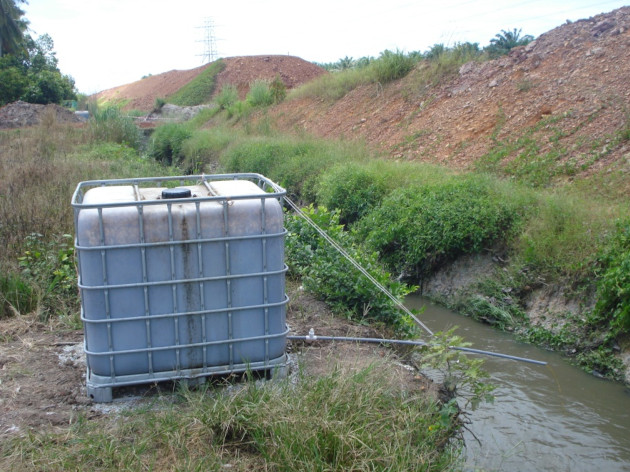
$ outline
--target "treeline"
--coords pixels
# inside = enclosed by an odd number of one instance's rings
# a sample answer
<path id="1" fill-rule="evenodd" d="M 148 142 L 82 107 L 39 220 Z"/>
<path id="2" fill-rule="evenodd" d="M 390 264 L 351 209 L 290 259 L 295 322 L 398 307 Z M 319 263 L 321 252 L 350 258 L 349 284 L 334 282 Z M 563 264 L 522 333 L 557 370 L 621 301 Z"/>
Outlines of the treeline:
<path id="1" fill-rule="evenodd" d="M 35 39 L 27 32 L 28 22 L 24 17 L 24 13 L 17 5 L 21 0 L 5 0 L 0 2 L 0 87 L 0 106 L 19 100 L 40 104 L 61 103 L 65 100 L 75 100 L 77 97 L 74 80 L 70 76 L 62 74 L 59 69 L 52 38 L 47 34 L 42 35 Z"/>

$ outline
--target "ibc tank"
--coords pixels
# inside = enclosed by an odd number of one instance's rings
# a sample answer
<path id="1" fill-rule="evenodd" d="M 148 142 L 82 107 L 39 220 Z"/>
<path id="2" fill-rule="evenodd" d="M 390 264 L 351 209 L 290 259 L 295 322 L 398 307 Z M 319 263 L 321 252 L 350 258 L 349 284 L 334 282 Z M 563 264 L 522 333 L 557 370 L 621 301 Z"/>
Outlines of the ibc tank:
<path id="1" fill-rule="evenodd" d="M 224 174 L 224 175 L 93 181 L 79 183 L 73 197 L 76 233 L 75 241 L 82 307 L 81 317 L 84 325 L 88 395 L 97 402 L 111 401 L 113 387 L 164 380 L 195 379 L 214 374 L 281 368 L 286 364 L 285 281 L 283 212 L 280 200 L 286 191 L 259 174 Z"/>

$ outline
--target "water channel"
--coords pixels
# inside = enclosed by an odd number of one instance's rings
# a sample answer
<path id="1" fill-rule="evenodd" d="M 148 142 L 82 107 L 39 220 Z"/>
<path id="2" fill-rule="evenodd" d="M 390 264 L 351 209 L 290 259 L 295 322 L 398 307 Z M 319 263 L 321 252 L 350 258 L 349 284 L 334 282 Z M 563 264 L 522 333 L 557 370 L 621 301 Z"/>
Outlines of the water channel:
<path id="1" fill-rule="evenodd" d="M 567 363 L 560 355 L 515 340 L 512 336 L 435 305 L 417 295 L 406 299 L 408 308 L 426 308 L 420 319 L 433 331 L 442 331 L 458 325 L 456 333 L 472 344 L 473 348 L 494 351 L 548 362 L 548 367 L 485 356 L 484 368 L 491 374 L 491 380 L 496 386 L 494 404 L 482 404 L 470 417 L 473 423 L 469 427 L 480 441 L 480 446 L 470 433 L 466 433 L 466 470 L 501 471 L 593 471 L 603 472 L 630 471 L 630 390 L 622 385 L 596 378 Z"/>

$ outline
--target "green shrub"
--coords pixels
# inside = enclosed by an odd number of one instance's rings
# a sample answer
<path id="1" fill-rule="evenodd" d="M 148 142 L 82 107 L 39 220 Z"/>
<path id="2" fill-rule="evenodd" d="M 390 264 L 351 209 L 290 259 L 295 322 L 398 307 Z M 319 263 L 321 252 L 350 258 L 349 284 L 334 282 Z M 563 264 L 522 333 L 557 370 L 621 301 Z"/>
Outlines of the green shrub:
<path id="1" fill-rule="evenodd" d="M 375 206 L 379 204 L 389 191 L 381 173 L 376 172 L 364 165 L 356 163 L 346 163 L 336 166 L 324 173 L 318 186 L 317 200 L 319 204 L 333 210 L 338 210 L 340 214 L 340 222 L 344 224 L 350 224 L 360 219 Z"/>
<path id="2" fill-rule="evenodd" d="M 215 100 L 218 106 L 222 109 L 227 109 L 233 105 L 238 101 L 238 91 L 235 85 L 231 84 L 224 84 L 221 89 Z"/>
<path id="3" fill-rule="evenodd" d="M 192 130 L 185 124 L 170 123 L 158 127 L 154 132 L 149 143 L 148 155 L 160 162 L 167 165 L 178 164 L 180 160 L 184 141 L 192 136 Z"/>
<path id="4" fill-rule="evenodd" d="M 238 121 L 240 119 L 248 116 L 252 109 L 252 105 L 247 101 L 236 101 L 235 103 L 227 108 L 227 115 L 228 119 L 233 118 Z"/>
<path id="5" fill-rule="evenodd" d="M 407 55 L 397 49 L 396 53 L 385 49 L 378 58 L 369 66 L 374 68 L 377 81 L 378 81 L 384 84 L 401 78 L 405 76 L 413 69 L 417 62 L 417 59 L 412 56 Z"/>
<path id="6" fill-rule="evenodd" d="M 630 332 L 630 221 L 625 221 L 619 225 L 610 245 L 604 252 L 601 258 L 603 272 L 598 284 L 598 299 L 593 313 L 600 319 L 609 320 L 614 333 L 622 333 L 626 334 Z"/>
<path id="7" fill-rule="evenodd" d="M 44 321 L 54 314 L 67 317 L 74 317 L 74 322 L 78 325 L 78 309 L 77 276 L 75 264 L 74 249 L 71 235 L 65 234 L 55 240 L 46 242 L 41 234 L 33 233 L 26 238 L 24 254 L 18 258 L 23 278 L 33 285 L 39 288 L 40 315 Z"/>
<path id="8" fill-rule="evenodd" d="M 90 118 L 88 121 L 88 133 L 92 140 L 96 142 L 112 142 L 126 145 L 136 149 L 140 148 L 141 139 L 141 135 L 140 131 L 135 124 L 132 118 L 123 115 L 121 111 L 118 107 L 110 106 L 102 108 L 92 106 L 90 110 Z"/>
<path id="9" fill-rule="evenodd" d="M 295 214 L 287 214 L 285 225 L 289 233 L 286 240 L 286 254 L 291 273 L 301 277 L 304 287 L 332 305 L 336 309 L 356 320 L 370 320 L 380 322 L 394 328 L 402 334 L 409 334 L 413 331 L 414 323 L 408 316 L 398 309 L 394 303 L 370 281 L 356 269 L 334 248 L 326 241 L 301 217 Z M 304 210 L 307 215 L 377 280 L 400 300 L 416 288 L 392 280 L 390 274 L 385 271 L 378 261 L 377 254 L 364 251 L 355 244 L 350 233 L 344 232 L 337 213 L 328 211 L 323 206 L 316 210 L 312 206 Z"/>
<path id="10" fill-rule="evenodd" d="M 166 103 L 166 100 L 162 97 L 156 97 L 154 103 L 153 111 L 160 111 Z"/>
<path id="11" fill-rule="evenodd" d="M 359 232 L 373 250 L 378 251 L 390 267 L 407 275 L 424 276 L 432 272 L 438 264 L 466 253 L 477 253 L 497 242 L 503 241 L 520 217 L 517 211 L 486 183 L 478 177 L 454 180 L 439 186 L 412 186 L 396 190 L 386 197 L 381 205 L 363 218 L 358 225 Z"/>
<path id="12" fill-rule="evenodd" d="M 248 103 L 254 107 L 259 107 L 266 106 L 270 105 L 274 103 L 274 98 L 271 92 L 270 85 L 269 81 L 265 80 L 257 80 L 250 84 L 250 89 L 247 95 L 246 99 Z"/>
<path id="13" fill-rule="evenodd" d="M 270 84 L 269 88 L 273 99 L 273 103 L 278 103 L 282 102 L 285 98 L 287 93 L 286 91 L 286 87 L 284 83 L 277 74 L 274 80 Z"/>

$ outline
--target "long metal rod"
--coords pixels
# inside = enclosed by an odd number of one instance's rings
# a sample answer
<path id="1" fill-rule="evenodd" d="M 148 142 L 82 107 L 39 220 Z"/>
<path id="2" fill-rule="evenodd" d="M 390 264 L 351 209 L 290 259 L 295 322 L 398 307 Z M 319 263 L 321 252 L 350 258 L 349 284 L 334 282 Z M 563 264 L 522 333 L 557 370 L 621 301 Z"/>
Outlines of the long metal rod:
<path id="1" fill-rule="evenodd" d="M 289 340 L 300 340 L 310 342 L 321 340 L 324 341 L 334 341 L 357 342 L 387 344 L 396 344 L 420 346 L 430 346 L 430 344 L 422 341 L 406 340 L 356 337 L 332 336 L 323 336 L 310 334 L 307 336 L 298 336 L 290 335 L 286 337 Z M 449 346 L 449 349 L 471 353 L 497 357 L 519 361 L 539 365 L 547 365 L 547 362 L 500 353 L 471 348 L 455 346 Z"/>

